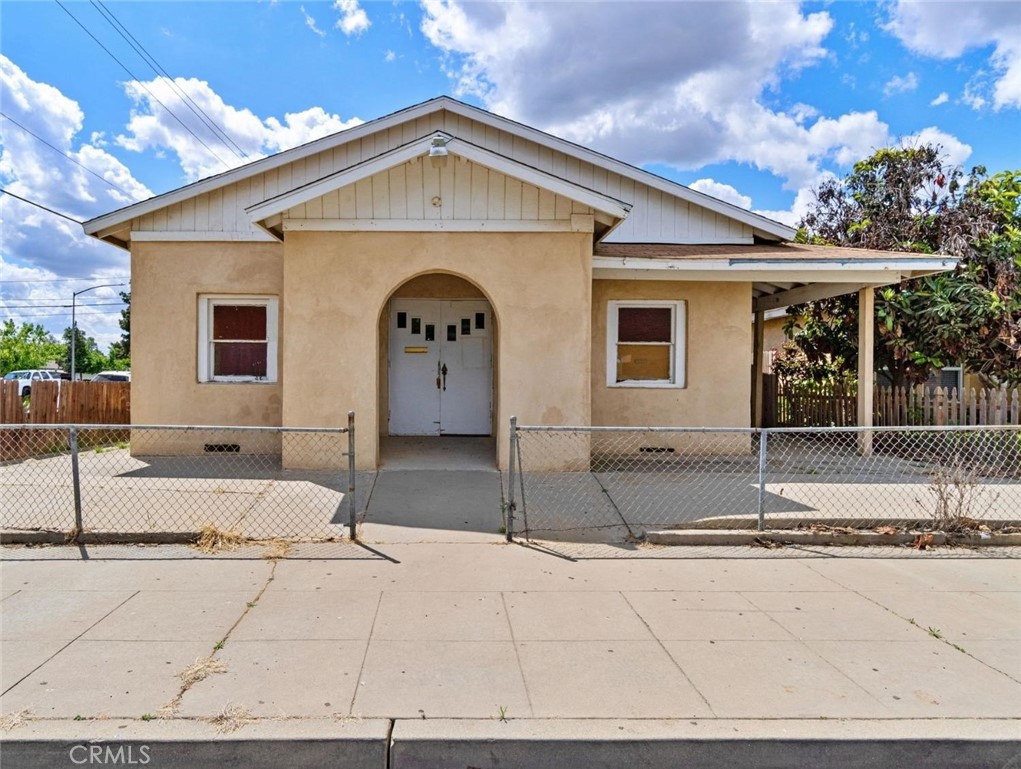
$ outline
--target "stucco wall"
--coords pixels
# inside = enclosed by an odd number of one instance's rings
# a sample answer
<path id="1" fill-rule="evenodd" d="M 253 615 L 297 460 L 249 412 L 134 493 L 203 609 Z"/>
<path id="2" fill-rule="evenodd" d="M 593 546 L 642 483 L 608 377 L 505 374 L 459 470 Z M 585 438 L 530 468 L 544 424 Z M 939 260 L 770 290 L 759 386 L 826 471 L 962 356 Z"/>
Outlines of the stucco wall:
<path id="1" fill-rule="evenodd" d="M 591 289 L 591 233 L 340 233 L 291 231 L 286 235 L 282 313 L 287 334 L 283 344 L 283 378 L 288 382 L 283 409 L 284 423 L 294 426 L 339 425 L 350 408 L 358 414 L 357 456 L 360 468 L 374 467 L 378 453 L 378 432 L 380 316 L 391 294 L 412 277 L 437 270 L 459 275 L 480 287 L 492 304 L 500 335 L 495 408 L 500 466 L 506 466 L 506 424 L 512 414 L 531 424 L 588 424 L 590 412 L 591 315 L 587 312 Z"/>
<path id="2" fill-rule="evenodd" d="M 283 246 L 271 243 L 217 243 L 144 242 L 132 246 L 132 423 L 139 424 L 281 425 L 283 368 L 276 384 L 199 383 L 197 367 L 198 341 L 198 294 L 261 294 L 283 296 Z"/>
<path id="3" fill-rule="evenodd" d="M 592 421 L 593 425 L 748 427 L 750 418 L 752 342 L 751 311 L 751 284 L 667 281 L 625 281 L 595 280 L 593 284 L 592 388 Z M 607 382 L 607 303 L 612 300 L 686 300 L 686 387 L 655 389 L 608 387 Z"/>

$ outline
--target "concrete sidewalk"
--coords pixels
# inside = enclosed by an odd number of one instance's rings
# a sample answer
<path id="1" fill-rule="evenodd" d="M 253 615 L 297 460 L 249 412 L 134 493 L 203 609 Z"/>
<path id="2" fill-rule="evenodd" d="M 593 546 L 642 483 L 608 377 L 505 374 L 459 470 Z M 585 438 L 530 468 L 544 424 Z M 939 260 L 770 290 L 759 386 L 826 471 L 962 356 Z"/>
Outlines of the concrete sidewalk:
<path id="1" fill-rule="evenodd" d="M 1004 766 L 1021 752 L 1021 572 L 1015 559 L 1002 557 L 876 559 L 828 557 L 729 558 L 576 561 L 494 539 L 491 543 L 337 545 L 333 559 L 196 558 L 185 548 L 134 548 L 128 561 L 125 548 L 90 548 L 82 561 L 77 548 L 11 551 L 0 565 L 4 766 L 74 766 L 69 750 L 92 737 L 110 746 L 148 747 L 152 766 L 195 766 L 231 760 L 245 766 L 546 766 L 693 765 Z M 199 659 L 204 677 L 188 685 L 179 675 Z"/>

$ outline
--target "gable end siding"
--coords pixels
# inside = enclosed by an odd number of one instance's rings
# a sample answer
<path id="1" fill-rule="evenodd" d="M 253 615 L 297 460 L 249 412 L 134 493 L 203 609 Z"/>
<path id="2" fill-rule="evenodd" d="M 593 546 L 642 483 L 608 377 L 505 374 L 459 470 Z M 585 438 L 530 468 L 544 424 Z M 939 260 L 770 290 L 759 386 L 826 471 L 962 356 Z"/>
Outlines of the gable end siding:
<path id="1" fill-rule="evenodd" d="M 609 235 L 607 242 L 676 243 L 752 243 L 752 227 L 561 152 L 444 110 L 342 145 L 137 218 L 130 223 L 134 232 L 221 232 L 234 238 L 267 239 L 265 233 L 249 221 L 245 208 L 368 159 L 441 129 L 489 150 L 634 205 L 630 215 Z M 341 189 L 336 199 L 322 198 L 323 213 L 309 218 L 332 218 L 335 204 L 337 218 L 371 218 L 399 218 L 404 203 L 414 212 L 422 202 L 422 218 L 441 218 L 448 215 L 433 209 L 423 187 L 421 202 L 415 190 L 418 179 L 408 180 L 409 167 L 404 167 L 404 181 L 397 168 L 388 173 L 387 184 L 410 185 L 405 196 L 379 196 L 383 173 L 359 183 L 348 193 Z M 500 185 L 457 176 L 457 168 L 451 168 L 447 186 L 440 178 L 441 189 L 460 189 L 459 184 L 474 192 L 466 196 L 456 193 L 456 207 L 449 218 L 498 218 Z M 503 184 L 505 219 L 544 219 L 550 208 L 522 185 L 520 213 L 512 179 Z M 432 166 L 420 162 L 424 185 Z M 554 200 L 555 212 L 565 204 Z M 487 190 L 483 207 L 481 187 Z M 356 207 L 354 216 L 349 216 L 352 204 Z M 388 207 L 385 217 L 376 213 Z M 343 196 L 354 193 L 354 201 Z"/>

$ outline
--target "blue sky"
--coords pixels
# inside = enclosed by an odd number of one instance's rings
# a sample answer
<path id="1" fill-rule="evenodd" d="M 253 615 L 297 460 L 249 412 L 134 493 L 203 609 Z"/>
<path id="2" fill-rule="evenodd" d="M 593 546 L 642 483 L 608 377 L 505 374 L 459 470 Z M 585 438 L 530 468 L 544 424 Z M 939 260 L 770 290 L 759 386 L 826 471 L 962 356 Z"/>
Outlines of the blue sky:
<path id="1" fill-rule="evenodd" d="M 252 160 L 444 93 L 563 136 L 746 207 L 794 223 L 819 182 L 881 146 L 922 140 L 941 143 L 952 161 L 996 170 L 1021 167 L 1021 3 L 697 2 L 460 3 L 456 0 L 296 2 L 63 2 L 4 2 L 0 9 L 0 62 L 2 66 L 0 180 L 10 191 L 82 220 L 246 161 L 198 121 L 100 12 L 106 8 Z M 86 239 L 75 225 L 5 196 L 0 199 L 0 318 L 41 322 L 56 331 L 69 324 L 65 305 L 75 289 L 127 276 L 127 253 Z M 87 293 L 81 325 L 105 346 L 118 336 L 114 288 Z M 153 99 L 150 90 L 208 145 L 208 150 Z M 90 32 L 126 66 L 130 75 L 89 36 Z"/>

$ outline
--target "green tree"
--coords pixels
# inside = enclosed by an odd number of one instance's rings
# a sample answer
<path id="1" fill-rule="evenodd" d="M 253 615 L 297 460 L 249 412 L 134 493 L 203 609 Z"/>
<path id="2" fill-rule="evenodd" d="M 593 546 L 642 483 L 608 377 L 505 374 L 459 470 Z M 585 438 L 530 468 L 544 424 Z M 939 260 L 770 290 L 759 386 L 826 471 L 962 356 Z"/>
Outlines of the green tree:
<path id="1" fill-rule="evenodd" d="M 120 298 L 126 303 L 126 307 L 121 312 L 121 316 L 118 322 L 122 332 L 120 340 L 113 342 L 110 348 L 108 368 L 114 370 L 126 370 L 130 368 L 130 345 L 131 341 L 130 328 L 130 306 L 131 296 L 130 292 L 120 292 Z"/>
<path id="2" fill-rule="evenodd" d="M 60 343 L 39 324 L 23 323 L 17 327 L 13 320 L 6 320 L 0 328 L 0 374 L 15 370 L 41 368 L 50 362 L 58 359 L 62 350 Z"/>
<path id="3" fill-rule="evenodd" d="M 990 177 L 979 167 L 966 176 L 961 168 L 947 164 L 938 147 L 925 145 L 915 148 L 883 149 L 857 164 L 845 180 L 827 182 L 817 190 L 815 204 L 802 221 L 798 240 L 856 248 L 948 254 L 960 258 L 956 270 L 877 289 L 875 355 L 877 368 L 886 368 L 895 385 L 923 382 L 932 370 L 959 362 L 979 373 L 988 384 L 1021 382 L 1021 214 L 1021 171 L 1008 171 Z M 857 297 L 848 295 L 788 308 L 787 332 L 812 364 L 827 362 L 853 372 L 857 365 Z"/>
<path id="4" fill-rule="evenodd" d="M 108 361 L 107 357 L 100 351 L 94 338 L 86 335 L 76 326 L 73 331 L 76 335 L 75 344 L 75 374 L 92 374 L 103 370 Z M 59 360 L 62 369 L 71 372 L 71 341 L 72 327 L 67 327 L 63 334 L 64 343 L 61 347 Z"/>

